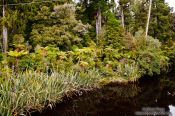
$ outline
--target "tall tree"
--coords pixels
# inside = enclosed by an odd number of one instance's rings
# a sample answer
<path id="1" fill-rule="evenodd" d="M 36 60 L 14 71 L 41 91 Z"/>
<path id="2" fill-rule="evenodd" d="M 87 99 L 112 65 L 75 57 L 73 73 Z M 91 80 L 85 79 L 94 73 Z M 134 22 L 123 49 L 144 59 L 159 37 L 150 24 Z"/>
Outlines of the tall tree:
<path id="1" fill-rule="evenodd" d="M 151 14 L 152 2 L 152 0 L 150 0 L 149 7 L 148 15 L 146 27 L 146 33 L 145 37 L 147 38 L 149 26 Z"/>
<path id="2" fill-rule="evenodd" d="M 4 28 L 0 30 L 2 34 L 3 38 L 3 51 L 7 51 L 8 46 L 10 47 L 14 46 L 14 44 L 15 42 L 23 39 L 23 42 L 25 42 L 29 41 L 30 35 L 31 30 L 32 30 L 31 26 L 35 21 L 33 17 L 36 16 L 38 10 L 43 6 L 48 6 L 53 8 L 54 5 L 68 3 L 73 1 L 71 0 L 60 0 L 52 1 L 38 0 L 37 2 L 32 0 L 2 0 L 3 4 L 10 4 L 8 5 L 3 5 L 4 7 L 2 10 L 6 12 L 2 13 L 6 17 L 0 18 L 0 25 Z M 8 29 L 8 35 L 7 33 L 7 27 Z M 7 37 L 8 37 L 8 41 L 7 42 Z M 12 4 L 14 5 L 9 5 Z M 6 35 L 7 35 L 7 36 L 3 36 Z M 26 4 L 23 4 L 24 3 Z"/>
<path id="3" fill-rule="evenodd" d="M 128 0 L 119 0 L 119 12 L 121 20 L 122 27 L 125 28 L 125 24 L 127 23 L 127 19 L 125 19 L 130 17 L 129 16 L 128 14 L 130 13 L 130 8 L 129 10 L 130 5 L 130 1 Z M 125 16 L 126 16 L 127 17 L 125 17 Z"/>
<path id="4" fill-rule="evenodd" d="M 96 31 L 97 39 L 101 31 L 102 21 L 102 17 L 101 8 L 99 7 L 98 11 L 97 9 L 96 18 Z M 98 44 L 98 39 L 97 42 Z"/>
<path id="5" fill-rule="evenodd" d="M 84 9 L 83 13 L 86 14 L 82 19 L 84 20 L 83 18 L 87 19 L 84 21 L 89 21 L 87 22 L 93 25 L 95 25 L 96 35 L 96 40 L 97 38 L 96 42 L 98 43 L 99 39 L 98 41 L 98 37 L 101 31 L 103 20 L 105 18 L 104 13 L 108 10 L 110 9 L 111 2 L 114 3 L 114 0 L 80 0 L 80 1 L 79 5 L 83 8 L 81 9 Z M 95 22 L 94 20 L 95 18 Z"/>
<path id="6" fill-rule="evenodd" d="M 147 17 L 146 19 L 147 13 L 147 1 L 145 0 L 119 0 L 118 10 L 119 14 L 120 15 L 118 15 L 121 21 L 121 23 L 125 30 L 126 31 L 134 34 L 140 27 L 143 28 L 145 28 L 145 24 Z"/>
<path id="7" fill-rule="evenodd" d="M 135 0 L 132 4 L 132 12 L 131 12 L 133 15 L 134 19 L 131 32 L 134 34 L 141 28 L 145 28 L 146 27 L 145 23 L 147 22 L 147 17 L 148 11 L 147 13 L 148 9 L 148 4 L 147 0 Z"/>
<path id="8" fill-rule="evenodd" d="M 87 25 L 82 24 L 82 22 L 77 20 L 76 19 L 75 8 L 73 4 L 66 4 L 62 5 L 58 5 L 53 8 L 45 6 L 41 7 L 37 14 L 34 18 L 35 22 L 32 26 L 32 30 L 30 39 L 34 46 L 38 44 L 43 46 L 47 46 L 49 44 L 55 45 L 61 48 L 66 49 L 70 49 L 72 45 L 80 43 L 84 35 L 87 33 L 88 29 L 89 26 Z"/>
<path id="9" fill-rule="evenodd" d="M 172 37 L 171 22 L 172 22 L 171 19 L 171 11 L 170 7 L 166 4 L 164 0 L 154 0 L 152 4 L 152 12 L 151 14 L 150 25 L 149 29 L 148 34 L 154 37 L 155 38 L 159 39 L 161 41 L 165 41 Z"/>
<path id="10" fill-rule="evenodd" d="M 153 36 L 153 37 L 158 39 L 162 41 L 166 41 L 167 40 L 173 36 L 173 32 L 171 24 L 172 20 L 171 9 L 165 2 L 165 0 L 152 0 L 152 5 L 149 3 L 151 3 L 150 0 L 130 0 L 130 1 L 123 4 L 123 6 L 127 6 L 128 7 L 124 7 L 123 12 L 124 10 L 124 19 L 125 29 L 133 34 L 139 30 L 139 28 L 145 29 L 147 35 Z M 122 1 L 128 1 L 126 0 L 119 0 Z"/>
<path id="11" fill-rule="evenodd" d="M 3 46 L 3 51 L 5 53 L 7 52 L 7 49 L 8 49 L 8 33 L 7 33 L 7 28 L 5 24 L 3 24 L 3 34 L 2 35 L 3 35 L 3 42 L 2 42 L 3 44 L 2 45 Z M 6 17 L 6 10 L 7 10 L 7 1 L 6 0 L 3 0 L 3 20 L 5 20 L 5 17 Z M 4 22 L 4 21 L 3 21 Z"/>

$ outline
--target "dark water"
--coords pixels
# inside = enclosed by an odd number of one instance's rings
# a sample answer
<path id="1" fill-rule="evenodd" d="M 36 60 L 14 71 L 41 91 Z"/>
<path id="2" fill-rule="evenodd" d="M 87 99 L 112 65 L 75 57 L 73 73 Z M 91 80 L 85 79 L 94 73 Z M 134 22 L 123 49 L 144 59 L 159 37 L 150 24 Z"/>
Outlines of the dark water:
<path id="1" fill-rule="evenodd" d="M 72 99 L 65 100 L 64 102 L 59 104 L 54 108 L 52 110 L 48 108 L 47 110 L 43 111 L 43 113 L 35 113 L 31 115 L 34 116 L 123 116 L 146 115 L 150 116 L 155 114 L 155 116 L 175 116 L 175 92 L 175 79 L 175 75 L 170 75 L 168 76 L 162 76 L 161 79 L 156 77 L 142 79 L 139 83 L 135 84 L 121 85 L 117 85 L 113 84 L 102 88 L 102 89 L 84 93 L 81 97 L 75 97 Z"/>

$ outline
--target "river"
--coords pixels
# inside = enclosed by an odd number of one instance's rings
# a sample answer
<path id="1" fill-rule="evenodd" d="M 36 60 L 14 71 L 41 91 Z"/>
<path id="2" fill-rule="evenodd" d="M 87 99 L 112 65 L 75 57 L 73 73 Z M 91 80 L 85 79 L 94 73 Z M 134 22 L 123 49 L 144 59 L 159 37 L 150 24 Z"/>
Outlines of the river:
<path id="1" fill-rule="evenodd" d="M 175 74 L 170 74 L 167 76 L 168 75 L 164 75 L 157 77 L 145 77 L 139 80 L 139 82 L 135 84 L 119 85 L 114 83 L 104 87 L 100 89 L 89 92 L 85 92 L 80 96 L 75 96 L 72 98 L 65 98 L 64 102 L 57 104 L 56 107 L 51 109 L 49 108 L 45 110 L 41 113 L 37 112 L 33 113 L 32 116 L 128 116 L 145 115 L 152 116 L 150 115 L 161 116 L 175 116 Z"/>

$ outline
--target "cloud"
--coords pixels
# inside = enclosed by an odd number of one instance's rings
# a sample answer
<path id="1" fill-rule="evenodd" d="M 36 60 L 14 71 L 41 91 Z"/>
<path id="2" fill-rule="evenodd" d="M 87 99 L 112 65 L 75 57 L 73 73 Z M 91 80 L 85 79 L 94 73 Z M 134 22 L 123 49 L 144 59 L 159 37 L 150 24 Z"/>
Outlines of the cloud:
<path id="1" fill-rule="evenodd" d="M 169 5 L 171 8 L 172 6 L 175 11 L 175 1 L 173 0 L 165 0 Z"/>

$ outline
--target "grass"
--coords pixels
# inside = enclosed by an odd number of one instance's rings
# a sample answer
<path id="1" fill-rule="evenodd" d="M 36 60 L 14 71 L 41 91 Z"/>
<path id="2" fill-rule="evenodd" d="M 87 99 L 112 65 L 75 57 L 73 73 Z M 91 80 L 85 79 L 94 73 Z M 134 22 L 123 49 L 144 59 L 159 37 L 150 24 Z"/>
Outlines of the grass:
<path id="1" fill-rule="evenodd" d="M 121 63 L 116 67 L 118 67 L 117 70 L 118 68 L 117 73 L 119 78 L 120 77 L 128 81 L 135 81 L 139 78 L 141 77 L 141 72 L 139 70 L 138 64 L 134 63 L 130 64 L 125 63 Z"/>
<path id="2" fill-rule="evenodd" d="M 68 92 L 77 90 L 81 88 L 99 87 L 98 86 L 98 82 L 97 82 L 100 77 L 98 73 L 94 70 L 77 72 L 72 71 L 66 72 L 63 71 L 59 73 L 57 72 L 53 72 L 50 76 L 45 73 L 33 71 L 30 70 L 19 74 L 14 78 L 14 75 L 10 74 L 8 78 L 2 83 L 1 82 L 0 91 L 0 112 L 2 116 L 9 115 L 7 116 L 16 115 L 26 115 L 24 114 L 30 111 L 42 111 L 43 108 L 48 106 L 52 107 L 55 103 L 60 102 L 62 99 Z"/>

